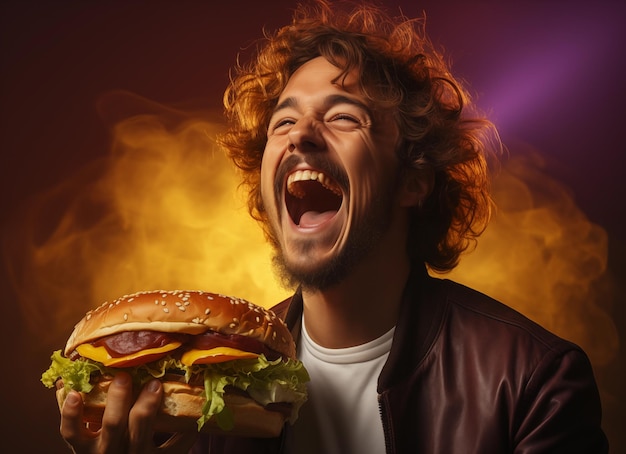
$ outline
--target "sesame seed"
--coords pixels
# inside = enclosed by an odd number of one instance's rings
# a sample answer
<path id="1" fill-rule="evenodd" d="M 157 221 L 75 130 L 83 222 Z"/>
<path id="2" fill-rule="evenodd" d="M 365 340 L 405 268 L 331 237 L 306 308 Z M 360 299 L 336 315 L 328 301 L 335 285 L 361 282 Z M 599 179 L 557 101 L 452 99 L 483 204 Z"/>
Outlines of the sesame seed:
<path id="1" fill-rule="evenodd" d="M 166 307 L 164 307 L 163 310 L 165 313 L 169 313 L 169 309 Z"/>
<path id="2" fill-rule="evenodd" d="M 232 323 L 228 326 L 231 328 L 235 328 L 236 326 L 236 324 L 234 323 Z"/>
<path id="3" fill-rule="evenodd" d="M 178 306 L 178 309 L 184 312 L 186 311 L 186 307 L 184 306 Z"/>
<path id="4" fill-rule="evenodd" d="M 256 318 L 256 322 L 259 323 L 260 323 L 260 317 L 257 316 Z"/>
<path id="5" fill-rule="evenodd" d="M 126 312 L 123 317 L 126 322 L 128 319 L 128 315 Z"/>
<path id="6" fill-rule="evenodd" d="M 204 315 L 209 315 L 211 311 L 210 308 L 206 308 L 204 312 L 206 314 Z"/>

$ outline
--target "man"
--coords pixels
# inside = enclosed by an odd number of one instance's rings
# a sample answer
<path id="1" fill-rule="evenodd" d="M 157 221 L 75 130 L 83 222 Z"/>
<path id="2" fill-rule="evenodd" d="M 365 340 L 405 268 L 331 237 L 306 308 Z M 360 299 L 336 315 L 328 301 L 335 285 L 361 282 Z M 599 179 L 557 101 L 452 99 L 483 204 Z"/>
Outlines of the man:
<path id="1" fill-rule="evenodd" d="M 578 347 L 554 336 L 506 306 L 451 281 L 430 278 L 426 270 L 449 271 L 484 228 L 490 215 L 487 163 L 497 142 L 489 122 L 468 115 L 468 96 L 449 72 L 444 62 L 410 20 L 396 22 L 373 7 L 362 6 L 348 12 L 332 10 L 325 2 L 317 2 L 313 8 L 298 8 L 293 23 L 268 39 L 254 63 L 238 69 L 225 98 L 230 127 L 221 140 L 250 188 L 250 213 L 260 222 L 276 252 L 275 264 L 285 282 L 298 288 L 293 297 L 274 308 L 292 327 L 300 355 L 311 375 L 310 397 L 295 425 L 286 427 L 279 439 L 261 440 L 214 437 L 197 444 L 193 452 L 359 453 L 449 453 L 608 452 L 607 441 L 601 429 L 599 397 L 589 360 Z M 102 452 L 127 447 L 129 452 L 153 452 L 151 427 L 162 390 L 157 382 L 149 383 L 134 404 L 123 374 L 112 387 L 101 432 L 89 433 L 80 425 L 80 403 L 68 399 L 62 411 L 61 433 L 77 452 Z M 181 434 L 159 448 L 159 452 L 185 452 L 194 440 Z"/>

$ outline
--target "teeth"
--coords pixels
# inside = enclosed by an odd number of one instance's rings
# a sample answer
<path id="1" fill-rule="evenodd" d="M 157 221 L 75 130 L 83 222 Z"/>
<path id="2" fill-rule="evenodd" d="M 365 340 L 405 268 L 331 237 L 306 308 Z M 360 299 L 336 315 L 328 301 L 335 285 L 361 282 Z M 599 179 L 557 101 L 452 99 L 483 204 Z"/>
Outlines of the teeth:
<path id="1" fill-rule="evenodd" d="M 298 170 L 288 176 L 287 185 L 289 192 L 296 197 L 301 198 L 305 197 L 305 192 L 294 183 L 301 181 L 317 181 L 327 189 L 331 191 L 338 196 L 342 195 L 340 188 L 330 179 L 326 177 L 323 173 L 314 170 L 310 170 Z"/>

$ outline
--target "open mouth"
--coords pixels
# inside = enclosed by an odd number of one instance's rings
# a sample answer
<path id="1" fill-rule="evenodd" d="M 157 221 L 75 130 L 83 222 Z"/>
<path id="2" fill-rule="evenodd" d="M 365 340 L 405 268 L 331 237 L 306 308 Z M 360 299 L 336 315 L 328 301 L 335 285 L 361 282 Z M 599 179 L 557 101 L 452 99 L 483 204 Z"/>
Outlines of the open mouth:
<path id="1" fill-rule="evenodd" d="M 340 208 L 343 200 L 342 192 L 338 184 L 324 173 L 308 169 L 306 170 L 298 170 L 289 175 L 287 181 L 287 188 L 285 198 L 287 210 L 294 224 L 303 227 L 311 227 L 318 225 L 336 214 Z"/>

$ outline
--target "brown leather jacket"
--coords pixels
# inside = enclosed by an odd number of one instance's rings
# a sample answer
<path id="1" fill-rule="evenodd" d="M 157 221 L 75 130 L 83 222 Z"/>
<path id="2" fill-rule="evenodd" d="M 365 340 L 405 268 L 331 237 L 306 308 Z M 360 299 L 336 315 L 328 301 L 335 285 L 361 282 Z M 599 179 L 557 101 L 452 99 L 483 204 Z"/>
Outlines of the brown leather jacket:
<path id="1" fill-rule="evenodd" d="M 608 442 L 601 428 L 601 409 L 599 395 L 589 360 L 579 347 L 557 337 L 513 310 L 482 294 L 450 281 L 431 278 L 423 269 L 414 273 L 406 290 L 389 357 L 378 380 L 379 404 L 388 453 L 422 453 L 426 454 L 457 453 L 608 453 Z M 281 453 L 281 439 L 259 440 L 215 437 L 209 441 L 210 453 Z M 297 294 L 274 308 L 292 328 L 298 329 L 302 310 L 302 298 Z"/>

